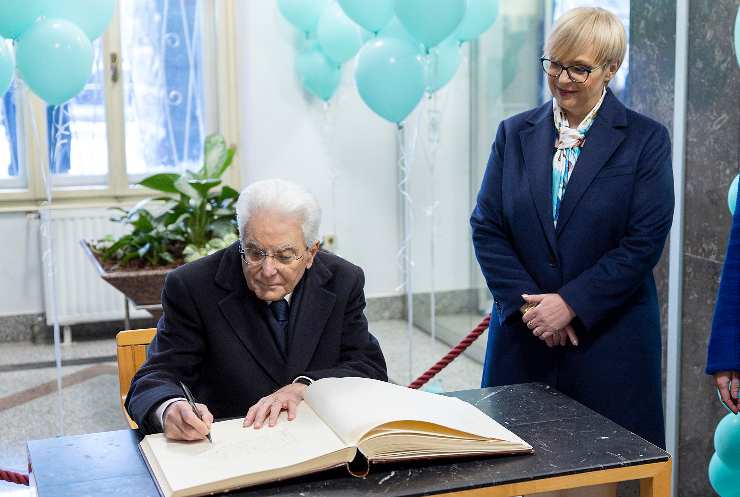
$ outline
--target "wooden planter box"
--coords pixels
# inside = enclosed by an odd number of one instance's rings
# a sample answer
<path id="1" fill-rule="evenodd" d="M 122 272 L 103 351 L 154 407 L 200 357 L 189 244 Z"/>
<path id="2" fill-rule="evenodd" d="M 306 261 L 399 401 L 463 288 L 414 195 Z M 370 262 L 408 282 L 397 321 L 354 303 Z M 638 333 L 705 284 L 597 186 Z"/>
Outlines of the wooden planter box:
<path id="1" fill-rule="evenodd" d="M 131 271 L 119 271 L 107 272 L 103 267 L 86 240 L 81 240 L 80 242 L 87 256 L 95 266 L 102 279 L 124 294 L 128 298 L 138 307 L 158 306 L 161 302 L 161 292 L 163 288 L 166 275 L 173 268 L 163 269 L 147 269 Z"/>

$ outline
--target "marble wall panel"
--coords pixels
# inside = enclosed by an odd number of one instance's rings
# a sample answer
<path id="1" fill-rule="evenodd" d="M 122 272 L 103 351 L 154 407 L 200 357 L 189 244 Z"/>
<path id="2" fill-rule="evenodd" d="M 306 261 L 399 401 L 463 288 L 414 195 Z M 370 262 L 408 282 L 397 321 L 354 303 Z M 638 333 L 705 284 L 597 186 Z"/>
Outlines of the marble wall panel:
<path id="1" fill-rule="evenodd" d="M 738 170 L 740 133 L 740 74 L 732 49 L 731 36 L 738 0 L 717 0 L 690 2 L 689 32 L 688 108 L 685 177 L 683 310 L 681 410 L 678 496 L 686 497 L 715 495 L 708 483 L 706 469 L 712 450 L 712 433 L 724 410 L 715 400 L 710 377 L 704 374 L 706 350 L 715 298 L 730 222 L 725 200 L 729 183 Z M 673 114 L 675 49 L 675 0 L 635 0 L 631 2 L 630 27 L 630 91 L 628 103 L 634 109 L 658 120 L 671 130 Z M 661 299 L 664 330 L 667 320 L 667 248 L 655 272 Z"/>

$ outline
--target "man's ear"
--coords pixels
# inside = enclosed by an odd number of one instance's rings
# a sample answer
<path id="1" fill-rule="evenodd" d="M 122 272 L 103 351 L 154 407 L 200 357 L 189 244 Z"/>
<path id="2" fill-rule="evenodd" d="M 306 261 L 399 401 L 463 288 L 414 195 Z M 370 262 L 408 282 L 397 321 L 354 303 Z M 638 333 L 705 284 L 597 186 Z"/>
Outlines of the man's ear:
<path id="1" fill-rule="evenodd" d="M 319 248 L 319 243 L 317 240 L 308 250 L 308 259 L 307 263 L 306 268 L 310 268 L 312 266 L 314 259 L 315 255 L 318 253 L 320 246 Z"/>

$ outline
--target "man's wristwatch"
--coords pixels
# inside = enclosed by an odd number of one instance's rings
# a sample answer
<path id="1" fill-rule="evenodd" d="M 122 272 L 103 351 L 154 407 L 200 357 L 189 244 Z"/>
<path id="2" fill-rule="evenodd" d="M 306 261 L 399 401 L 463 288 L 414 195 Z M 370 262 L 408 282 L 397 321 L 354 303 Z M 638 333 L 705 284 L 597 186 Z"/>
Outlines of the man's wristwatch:
<path id="1" fill-rule="evenodd" d="M 293 384 L 298 383 L 303 384 L 307 386 L 311 385 L 314 381 L 312 378 L 305 376 L 302 375 L 297 377 L 292 381 Z"/>

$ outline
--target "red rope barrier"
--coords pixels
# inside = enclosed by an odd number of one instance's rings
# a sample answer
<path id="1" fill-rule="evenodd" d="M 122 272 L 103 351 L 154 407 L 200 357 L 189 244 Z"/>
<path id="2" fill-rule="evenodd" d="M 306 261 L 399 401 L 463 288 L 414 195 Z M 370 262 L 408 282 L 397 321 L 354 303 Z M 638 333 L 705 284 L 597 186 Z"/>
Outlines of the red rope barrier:
<path id="1" fill-rule="evenodd" d="M 454 347 L 442 358 L 424 373 L 407 386 L 413 389 L 417 389 L 424 385 L 469 347 L 489 326 L 491 316 L 488 314 L 483 319 L 469 334 Z"/>
<path id="2" fill-rule="evenodd" d="M 8 470 L 0 469 L 0 480 L 2 480 L 22 485 L 29 486 L 29 479 L 28 475 L 23 474 Z"/>

